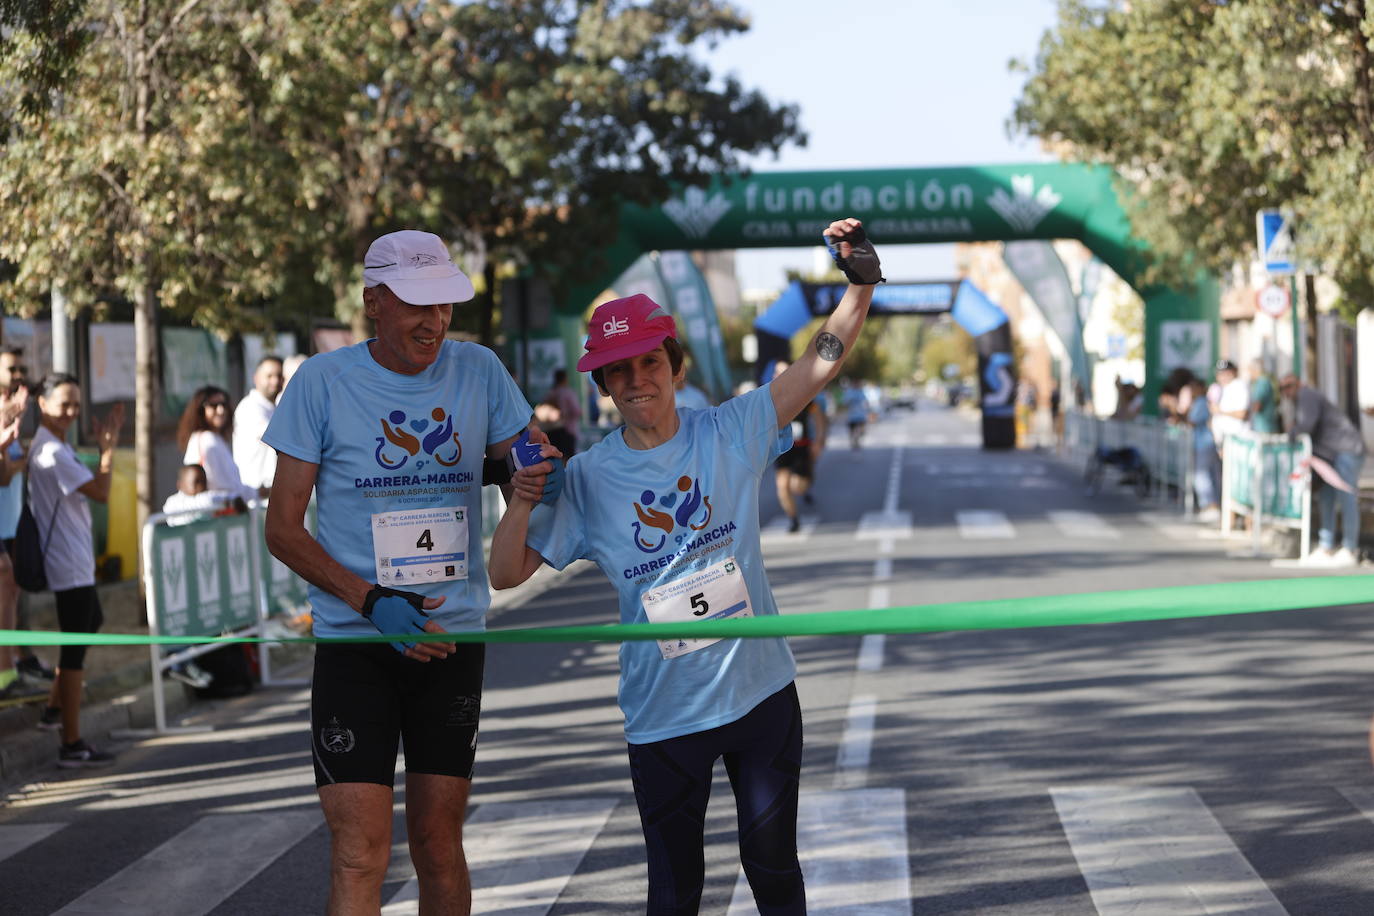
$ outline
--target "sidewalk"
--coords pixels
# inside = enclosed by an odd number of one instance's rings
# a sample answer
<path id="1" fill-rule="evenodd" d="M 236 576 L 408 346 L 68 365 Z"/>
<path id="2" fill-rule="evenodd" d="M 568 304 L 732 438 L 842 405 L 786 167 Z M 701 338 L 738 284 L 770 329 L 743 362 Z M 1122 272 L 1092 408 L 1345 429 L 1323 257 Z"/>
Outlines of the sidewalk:
<path id="1" fill-rule="evenodd" d="M 82 714 L 82 735 L 102 748 L 121 749 L 108 737 L 113 730 L 154 726 L 154 707 L 149 649 L 144 645 L 91 647 L 85 661 L 86 683 Z M 6 797 L 27 783 L 57 772 L 56 761 L 60 741 L 58 732 L 41 731 L 35 727 L 44 705 L 42 697 L 22 704 L 0 708 L 0 806 Z M 147 634 L 146 616 L 136 580 L 97 586 L 106 620 L 101 632 Z M 489 626 L 500 626 L 500 612 L 519 606 L 591 565 L 581 560 L 559 573 L 544 566 L 531 580 L 516 589 L 494 592 L 488 618 Z M 190 687 L 164 676 L 164 693 L 168 723 L 173 723 L 193 708 L 227 701 L 199 699 Z M 34 630 L 58 630 L 52 594 L 25 595 L 29 610 L 29 627 Z M 300 667 L 314 651 L 297 643 L 286 650 L 295 659 L 282 666 L 274 659 L 274 673 L 287 666 Z M 38 647 L 35 652 L 54 666 L 57 662 L 57 647 Z M 615 621 L 613 608 L 608 622 Z"/>

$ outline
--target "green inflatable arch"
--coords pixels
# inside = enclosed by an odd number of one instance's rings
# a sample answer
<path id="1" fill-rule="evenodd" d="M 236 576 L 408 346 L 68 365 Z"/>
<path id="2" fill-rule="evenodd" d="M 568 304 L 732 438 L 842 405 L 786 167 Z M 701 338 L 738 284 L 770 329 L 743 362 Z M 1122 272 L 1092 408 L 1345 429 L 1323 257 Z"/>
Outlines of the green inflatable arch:
<path id="1" fill-rule="evenodd" d="M 1145 265 L 1147 248 L 1132 236 L 1108 167 L 1073 164 L 1030 164 L 973 167 L 764 173 L 719 179 L 706 189 L 693 188 L 657 207 L 626 206 L 621 213 L 619 235 L 607 249 L 604 273 L 570 290 L 565 302 L 578 313 L 640 255 L 652 250 L 710 250 L 817 245 L 823 228 L 834 218 L 853 216 L 862 219 L 877 244 L 1077 238 L 1139 293 L 1145 304 L 1146 405 L 1152 410 L 1161 379 L 1178 364 L 1208 370 L 1214 357 L 1219 288 L 1213 279 L 1202 276 L 1192 288 L 1144 287 L 1138 279 Z"/>

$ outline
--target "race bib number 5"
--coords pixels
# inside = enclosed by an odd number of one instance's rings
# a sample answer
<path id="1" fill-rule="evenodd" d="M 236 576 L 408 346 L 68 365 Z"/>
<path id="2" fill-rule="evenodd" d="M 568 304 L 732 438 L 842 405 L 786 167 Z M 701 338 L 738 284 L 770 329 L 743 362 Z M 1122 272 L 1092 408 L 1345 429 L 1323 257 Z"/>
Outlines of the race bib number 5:
<path id="1" fill-rule="evenodd" d="M 443 507 L 373 514 L 372 529 L 377 581 L 381 585 L 398 588 L 467 578 L 468 525 L 465 507 Z"/>
<path id="2" fill-rule="evenodd" d="M 657 623 L 723 619 L 753 616 L 752 606 L 742 572 L 734 558 L 728 558 L 701 571 L 653 588 L 642 594 L 641 601 L 650 622 Z M 670 659 L 690 653 L 718 642 L 719 638 L 673 638 L 658 641 L 663 659 Z"/>

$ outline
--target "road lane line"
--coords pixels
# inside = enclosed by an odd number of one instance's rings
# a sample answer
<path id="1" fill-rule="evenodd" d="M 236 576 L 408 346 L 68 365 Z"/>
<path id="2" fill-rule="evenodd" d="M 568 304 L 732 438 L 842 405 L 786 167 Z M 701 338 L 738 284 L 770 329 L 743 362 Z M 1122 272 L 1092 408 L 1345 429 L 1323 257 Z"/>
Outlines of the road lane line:
<path id="1" fill-rule="evenodd" d="M 885 645 L 885 634 L 868 634 L 862 637 L 857 666 L 858 670 L 870 672 L 880 671 L 883 665 Z"/>
<path id="2" fill-rule="evenodd" d="M 884 581 L 892 578 L 893 562 L 891 556 L 882 556 L 875 560 L 873 576 L 875 581 Z"/>
<path id="3" fill-rule="evenodd" d="M 912 907 L 904 790 L 883 788 L 801 793 L 798 823 L 798 849 L 806 885 L 808 913 L 812 916 L 912 916 Z M 754 916 L 758 912 L 742 871 L 738 878 L 727 916 Z"/>
<path id="4" fill-rule="evenodd" d="M 855 695 L 849 704 L 844 732 L 838 749 L 834 782 L 836 788 L 846 788 L 863 787 L 866 782 L 871 753 L 876 716 L 877 700 L 876 695 Z"/>
<path id="5" fill-rule="evenodd" d="M 30 824 L 16 824 L 0 826 L 0 862 L 41 841 L 66 826 L 60 823 L 34 823 Z"/>
<path id="6" fill-rule="evenodd" d="M 494 802 L 480 804 L 464 826 L 464 843 L 473 889 L 473 912 L 517 916 L 544 916 L 552 908 L 618 803 L 613 797 L 520 802 Z M 390 899 L 382 910 L 383 916 L 411 916 L 418 913 L 418 882 L 413 878 Z"/>
<path id="7" fill-rule="evenodd" d="M 1192 789 L 1110 786 L 1051 787 L 1050 792 L 1072 850 L 1100 916 L 1138 916 L 1143 913 L 1166 913 L 1172 916 L 1204 916 L 1221 913 L 1244 913 L 1248 916 L 1287 916 L 1285 910 Z"/>
<path id="8" fill-rule="evenodd" d="M 210 912 L 323 823 L 320 812 L 277 812 L 206 816 L 56 912 L 53 916 L 200 916 Z"/>
<path id="9" fill-rule="evenodd" d="M 865 512 L 861 515 L 855 535 L 858 540 L 893 540 L 910 538 L 914 534 L 912 513 L 908 511 L 900 511 L 888 512 L 882 510 Z"/>
<path id="10" fill-rule="evenodd" d="M 1120 539 L 1121 532 L 1096 513 L 1070 510 L 1048 511 L 1047 516 L 1062 536 L 1074 538 L 1105 539 Z"/>
<path id="11" fill-rule="evenodd" d="M 966 539 L 1010 539 L 1015 537 L 1015 530 L 1005 513 L 994 510 L 961 510 L 956 512 L 956 522 L 961 536 Z"/>

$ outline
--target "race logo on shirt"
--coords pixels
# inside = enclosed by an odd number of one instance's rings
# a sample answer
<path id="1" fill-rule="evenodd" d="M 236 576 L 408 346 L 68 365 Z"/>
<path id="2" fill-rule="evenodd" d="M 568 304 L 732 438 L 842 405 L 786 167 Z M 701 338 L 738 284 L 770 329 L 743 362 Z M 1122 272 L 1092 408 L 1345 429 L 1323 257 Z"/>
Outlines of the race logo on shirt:
<path id="1" fill-rule="evenodd" d="M 412 470 L 419 471 L 432 461 L 447 469 L 453 467 L 461 461 L 462 449 L 458 433 L 453 429 L 453 417 L 441 407 L 435 407 L 427 417 L 409 418 L 404 410 L 396 409 L 379 420 L 382 435 L 375 438 L 377 445 L 374 456 L 378 466 L 387 471 L 397 471 L 409 465 Z"/>
<path id="2" fill-rule="evenodd" d="M 670 538 L 679 527 L 694 531 L 700 531 L 709 525 L 713 512 L 709 497 L 702 494 L 699 481 L 685 475 L 677 480 L 676 485 L 660 497 L 651 489 L 645 489 L 633 504 L 637 519 L 631 522 L 635 546 L 644 553 L 654 553 L 664 548 Z M 680 542 L 687 536 L 685 531 L 677 534 L 676 541 Z"/>

